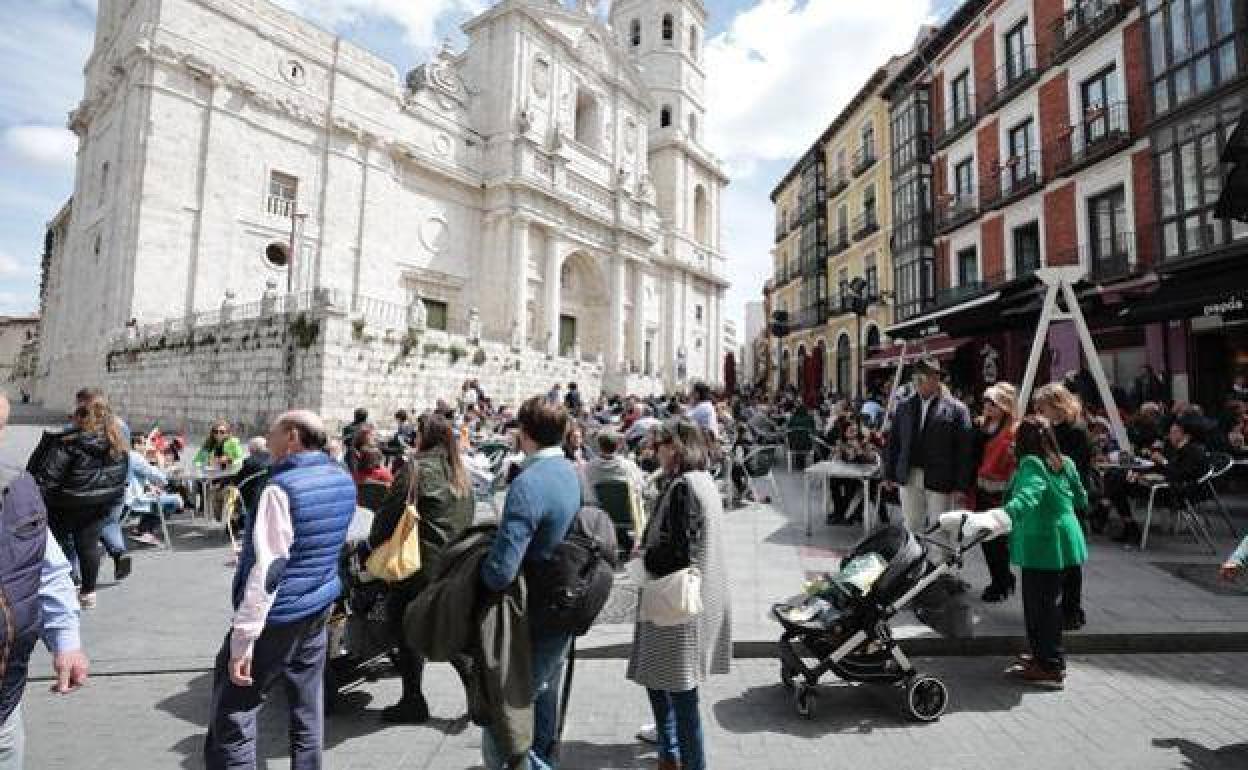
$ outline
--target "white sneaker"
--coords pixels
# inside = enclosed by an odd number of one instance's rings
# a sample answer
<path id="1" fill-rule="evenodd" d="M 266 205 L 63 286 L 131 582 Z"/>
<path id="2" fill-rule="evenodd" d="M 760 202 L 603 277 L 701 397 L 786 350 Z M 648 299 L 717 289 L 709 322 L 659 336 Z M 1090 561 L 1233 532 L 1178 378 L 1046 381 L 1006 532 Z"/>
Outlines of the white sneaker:
<path id="1" fill-rule="evenodd" d="M 656 725 L 651 724 L 641 727 L 636 734 L 636 739 L 644 743 L 654 745 L 658 745 Z"/>

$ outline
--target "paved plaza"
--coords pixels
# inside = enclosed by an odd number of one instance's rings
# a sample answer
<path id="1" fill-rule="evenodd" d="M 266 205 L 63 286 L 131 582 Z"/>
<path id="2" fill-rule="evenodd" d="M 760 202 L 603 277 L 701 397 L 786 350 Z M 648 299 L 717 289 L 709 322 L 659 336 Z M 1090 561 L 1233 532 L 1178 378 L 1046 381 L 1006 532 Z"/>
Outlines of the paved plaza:
<path id="1" fill-rule="evenodd" d="M 1248 768 L 1248 654 L 1248 601 L 1241 590 L 1210 591 L 1157 565 L 1183 564 L 1212 571 L 1218 561 L 1183 538 L 1161 534 L 1144 554 L 1096 539 L 1085 582 L 1089 627 L 1067 638 L 1074 655 L 1067 690 L 1059 694 L 1020 687 L 1000 677 L 1010 650 L 1021 648 L 1021 609 L 1017 600 L 986 606 L 977 597 L 985 581 L 981 556 L 971 554 L 963 574 L 973 587 L 963 598 L 973 622 L 970 639 L 943 638 L 904 612 L 893 624 L 924 670 L 944 676 L 952 694 L 948 714 L 936 725 L 916 725 L 903 717 L 900 692 L 890 688 L 825 686 L 813 721 L 797 718 L 790 695 L 780 684 L 773 650 L 779 627 L 766 616 L 770 604 L 796 592 L 807 577 L 832 567 L 861 531 L 816 525 L 814 538 L 805 538 L 798 477 L 781 474 L 784 505 L 753 506 L 727 513 L 737 661 L 730 676 L 713 680 L 702 695 L 715 768 L 778 767 L 1067 768 Z M 229 622 L 228 590 L 232 572 L 226 538 L 219 528 L 180 521 L 174 525 L 177 551 L 138 551 L 132 578 L 116 585 L 104 566 L 98 609 L 83 616 L 94 676 L 88 688 L 68 698 L 50 695 L 45 680 L 33 681 L 26 700 L 32 768 L 196 768 L 208 704 L 211 662 Z M 435 719 L 425 727 L 390 727 L 379 724 L 379 709 L 397 698 L 398 681 L 386 672 L 349 690 L 344 708 L 328 725 L 327 767 L 470 768 L 479 762 L 480 730 L 465 723 L 462 693 L 447 667 L 432 665 L 426 687 Z M 654 753 L 632 738 L 649 713 L 643 691 L 624 679 L 624 660 L 631 637 L 629 590 L 623 586 L 603 623 L 583 639 L 570 712 L 564 766 L 572 769 L 652 767 Z M 37 426 L 14 425 L 6 433 L 0 456 L 20 463 L 37 438 Z M 269 718 L 264 743 L 272 767 L 283 767 L 284 723 Z M 1077 654 L 1100 651 L 1208 651 L 1203 654 Z M 39 649 L 32 665 L 40 677 L 50 671 L 46 653 Z"/>

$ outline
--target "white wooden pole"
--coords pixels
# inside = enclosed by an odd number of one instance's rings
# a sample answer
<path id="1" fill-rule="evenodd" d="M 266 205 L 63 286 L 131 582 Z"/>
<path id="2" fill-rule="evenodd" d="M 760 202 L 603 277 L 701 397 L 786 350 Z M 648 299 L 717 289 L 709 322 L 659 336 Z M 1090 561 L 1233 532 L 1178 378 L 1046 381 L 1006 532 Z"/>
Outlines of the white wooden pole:
<path id="1" fill-rule="evenodd" d="M 890 426 L 894 408 L 896 403 L 897 395 L 906 362 L 906 357 L 909 340 L 903 340 L 896 367 L 893 380 L 893 385 L 889 395 L 885 413 L 884 420 L 881 430 L 886 432 Z"/>
<path id="2" fill-rule="evenodd" d="M 1120 448 L 1124 450 L 1131 450 L 1127 433 L 1114 399 L 1096 349 L 1073 289 L 1068 281 L 1064 280 L 1059 284 L 1065 298 L 1070 318 L 1076 328 L 1087 364 L 1094 380 Z"/>
<path id="3" fill-rule="evenodd" d="M 1020 389 L 1018 405 L 1021 413 L 1026 413 L 1034 386 L 1042 352 L 1046 343 L 1049 327 L 1056 311 L 1056 300 L 1058 289 L 1057 283 L 1047 283 L 1045 299 L 1030 351 L 1022 385 Z"/>

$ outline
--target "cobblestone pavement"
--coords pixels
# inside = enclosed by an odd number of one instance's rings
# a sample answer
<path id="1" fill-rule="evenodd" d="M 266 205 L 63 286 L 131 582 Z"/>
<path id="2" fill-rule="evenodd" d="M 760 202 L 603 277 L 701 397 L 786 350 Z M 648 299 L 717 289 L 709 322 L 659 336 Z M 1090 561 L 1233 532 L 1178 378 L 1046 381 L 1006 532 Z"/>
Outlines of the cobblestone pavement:
<path id="1" fill-rule="evenodd" d="M 886 687 L 822 687 L 815 716 L 810 722 L 796 716 L 790 695 L 777 681 L 777 665 L 761 660 L 736 662 L 731 675 L 714 679 L 703 691 L 702 706 L 714 768 L 910 768 L 964 770 L 983 768 L 1183 768 L 1221 770 L 1248 768 L 1248 671 L 1243 654 L 1174 655 L 1092 656 L 1071 660 L 1067 687 L 1063 692 L 1041 691 L 1007 681 L 1000 675 L 1005 659 L 945 658 L 919 661 L 922 670 L 943 676 L 952 694 L 948 713 L 936 724 L 915 724 L 902 717 L 900 691 Z M 211 678 L 207 672 L 99 677 L 73 696 L 52 696 L 43 681 L 32 683 L 26 701 L 30 769 L 200 768 L 199 757 Z M 435 719 L 422 728 L 381 726 L 377 711 L 397 697 L 398 681 L 389 676 L 350 692 L 347 707 L 328 722 L 326 768 L 470 768 L 479 766 L 480 731 L 462 719 L 463 697 L 448 666 L 430 666 L 425 687 Z M 623 661 L 581 661 L 577 667 L 565 743 L 564 768 L 587 770 L 652 767 L 655 753 L 632 737 L 649 713 L 643 691 L 625 680 Z M 262 747 L 269 768 L 284 767 L 284 720 L 277 697 L 264 720 Z"/>

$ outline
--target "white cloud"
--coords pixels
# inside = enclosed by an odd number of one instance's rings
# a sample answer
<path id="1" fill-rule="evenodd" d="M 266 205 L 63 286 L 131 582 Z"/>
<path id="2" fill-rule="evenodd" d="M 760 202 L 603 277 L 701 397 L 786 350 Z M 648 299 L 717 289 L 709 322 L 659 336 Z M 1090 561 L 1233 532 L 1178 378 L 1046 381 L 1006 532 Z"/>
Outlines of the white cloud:
<path id="1" fill-rule="evenodd" d="M 770 251 L 774 243 L 774 215 L 768 195 L 787 169 L 816 139 L 878 67 L 911 47 L 921 25 L 932 17 L 933 0 L 805 0 L 762 0 L 733 17 L 725 32 L 708 40 L 706 57 L 709 146 L 722 156 L 734 180 L 723 200 L 724 243 L 733 282 L 724 313 L 743 329 L 744 302 L 761 299 L 761 286 L 773 271 Z"/>
<path id="2" fill-rule="evenodd" d="M 26 274 L 29 270 L 29 266 L 23 263 L 18 259 L 12 255 L 4 251 L 0 251 L 0 279 L 10 278 Z"/>
<path id="3" fill-rule="evenodd" d="M 6 151 L 25 164 L 59 170 L 67 170 L 73 168 L 77 146 L 77 137 L 65 127 L 35 125 L 12 126 L 4 132 L 0 141 Z"/>
<path id="4" fill-rule="evenodd" d="M 408 42 L 417 48 L 431 48 L 437 41 L 437 26 L 440 20 L 448 14 L 460 17 L 480 12 L 491 4 L 491 0 L 274 0 L 275 3 L 331 29 L 340 29 L 344 26 L 379 19 L 391 21 L 403 29 Z"/>
<path id="5" fill-rule="evenodd" d="M 795 157 L 807 148 L 856 92 L 876 68 L 911 47 L 920 25 L 931 16 L 932 0 L 876 0 L 872 2 L 764 0 L 737 15 L 724 33 L 709 40 L 706 54 L 710 145 L 736 166 L 746 159 L 771 160 Z"/>

